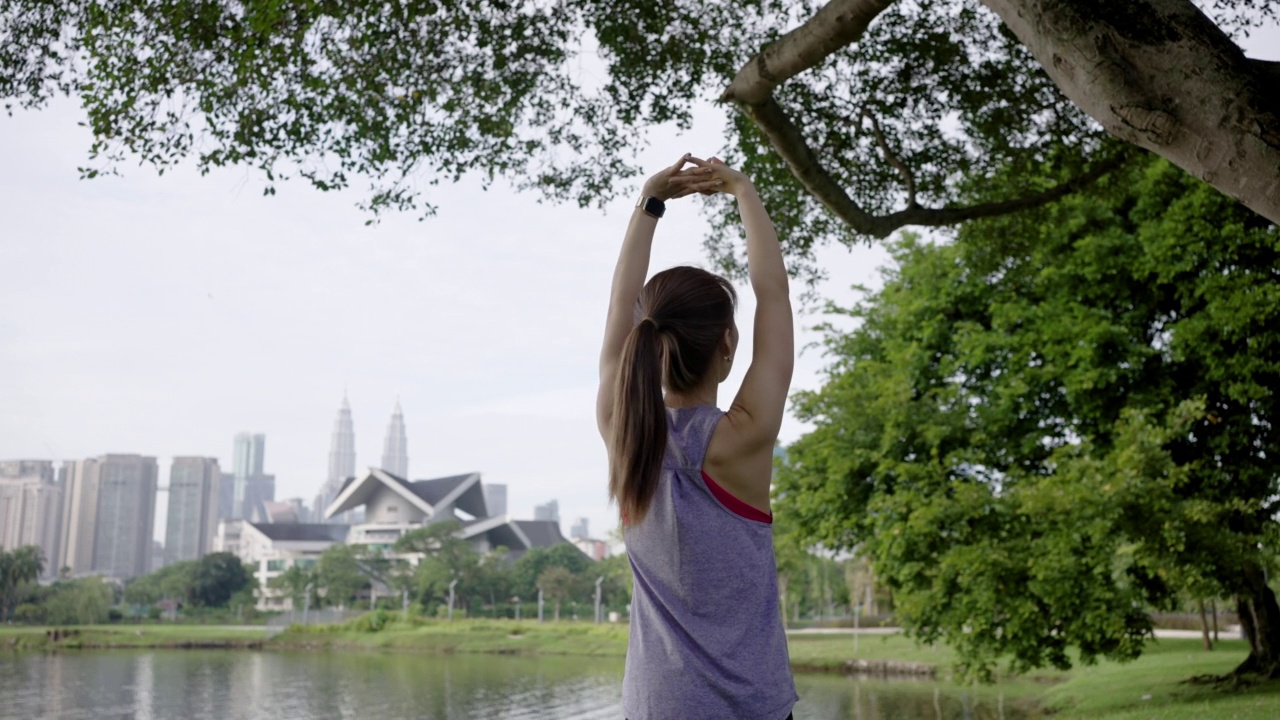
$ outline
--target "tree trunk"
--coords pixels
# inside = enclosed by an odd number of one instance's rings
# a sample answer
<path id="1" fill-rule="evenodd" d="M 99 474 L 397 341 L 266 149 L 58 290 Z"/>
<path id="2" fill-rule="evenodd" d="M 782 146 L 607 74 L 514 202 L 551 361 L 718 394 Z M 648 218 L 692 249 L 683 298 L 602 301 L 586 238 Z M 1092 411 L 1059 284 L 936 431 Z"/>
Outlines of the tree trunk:
<path id="1" fill-rule="evenodd" d="M 790 623 L 787 614 L 787 591 L 788 579 L 785 574 L 778 575 L 779 585 L 780 612 L 784 623 L 784 628 L 790 628 Z"/>
<path id="2" fill-rule="evenodd" d="M 1280 679 L 1280 606 L 1274 593 L 1267 584 L 1263 568 L 1257 563 L 1248 564 L 1243 573 L 1243 590 L 1237 597 L 1237 607 L 1245 637 L 1250 647 L 1250 653 L 1243 663 L 1233 671 L 1234 675 L 1255 674 L 1274 679 Z"/>
<path id="3" fill-rule="evenodd" d="M 554 604 L 554 619 L 557 623 L 560 618 L 560 603 L 557 599 Z"/>
<path id="4" fill-rule="evenodd" d="M 1211 602 L 1213 626 L 1213 640 L 1216 644 L 1219 640 L 1218 611 L 1216 605 L 1216 599 L 1212 599 Z"/>
<path id="5" fill-rule="evenodd" d="M 1114 136 L 1157 153 L 1274 222 L 1280 222 L 1280 95 L 1273 64 L 1250 60 L 1228 36 L 1188 0 L 983 0 L 1030 50 L 1065 95 Z"/>
<path id="6" fill-rule="evenodd" d="M 1198 605 L 1204 647 L 1206 651 L 1212 651 L 1213 645 L 1210 637 L 1209 628 L 1204 601 L 1201 599 L 1197 601 Z"/>

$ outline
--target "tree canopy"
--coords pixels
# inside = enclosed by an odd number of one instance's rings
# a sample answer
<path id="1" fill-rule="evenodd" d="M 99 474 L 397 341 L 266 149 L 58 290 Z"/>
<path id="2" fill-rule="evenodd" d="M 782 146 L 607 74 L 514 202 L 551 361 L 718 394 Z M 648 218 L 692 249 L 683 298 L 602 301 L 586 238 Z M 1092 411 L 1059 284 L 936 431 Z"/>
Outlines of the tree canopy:
<path id="1" fill-rule="evenodd" d="M 725 2 L 612 0 L 514 3 L 498 0 L 406 2 L 285 0 L 195 1 L 12 0 L 0 12 L 0 97 L 10 106 L 39 107 L 58 94 L 79 100 L 95 137 L 84 176 L 113 171 L 129 158 L 163 168 L 189 158 L 201 169 L 243 164 L 263 170 L 268 194 L 276 181 L 296 174 L 323 190 L 369 181 L 367 207 L 431 210 L 429 184 L 472 174 L 586 205 L 607 200 L 638 170 L 631 161 L 649 126 L 690 123 L 698 104 L 718 99 L 729 121 L 728 155 L 757 179 L 792 254 L 804 260 L 818 242 L 884 236 L 905 225 L 938 226 L 1035 207 L 1085 186 L 1127 160 L 1122 143 L 1139 145 L 1167 157 L 1273 219 L 1280 221 L 1280 115 L 1274 90 L 1280 64 L 1248 60 L 1228 35 L 1276 18 L 1266 0 L 1215 0 L 1205 14 L 1190 0 L 1139 0 L 1117 14 L 1109 3 L 1068 0 L 831 0 L 825 3 L 771 0 Z M 1025 176 L 1020 185 L 987 182 L 1012 170 Z M 718 242 L 712 250 L 732 267 L 732 243 Z M 718 229 L 721 242 L 735 232 L 728 222 Z"/>
<path id="2" fill-rule="evenodd" d="M 1280 284 L 1280 234 L 1276 227 L 1162 161 L 1129 168 L 1086 192 L 1036 212 L 968 224 L 953 244 L 931 245 L 909 236 L 892 245 L 897 267 L 887 272 L 883 289 L 844 313 L 861 323 L 849 332 L 829 326 L 830 374 L 821 390 L 798 395 L 797 410 L 816 428 L 793 445 L 779 477 L 777 514 L 792 513 L 809 540 L 868 553 L 878 577 L 892 588 L 899 619 L 923 640 L 945 640 L 973 673 L 986 674 L 1000 658 L 1018 668 L 1069 665 L 1068 648 L 1078 648 L 1081 660 L 1135 658 L 1152 628 L 1148 610 L 1168 607 L 1182 590 L 1236 597 L 1253 652 L 1242 669 L 1275 674 L 1280 666 L 1280 609 L 1264 578 L 1280 541 L 1280 428 Z"/>

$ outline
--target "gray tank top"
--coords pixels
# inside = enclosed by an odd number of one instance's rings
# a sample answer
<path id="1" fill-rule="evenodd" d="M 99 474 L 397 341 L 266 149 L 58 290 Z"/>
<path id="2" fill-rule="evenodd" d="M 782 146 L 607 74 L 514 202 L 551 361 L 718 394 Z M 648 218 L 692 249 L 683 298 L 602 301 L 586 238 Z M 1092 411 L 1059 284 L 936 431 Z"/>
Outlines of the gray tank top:
<path id="1" fill-rule="evenodd" d="M 658 488 L 644 520 L 623 530 L 634 579 L 629 642 L 623 686 L 623 710 L 628 720 L 784 720 L 797 700 L 779 607 L 772 529 L 766 517 L 749 520 L 750 508 L 735 501 L 703 476 L 701 469 L 711 434 L 724 413 L 710 405 L 668 410 L 668 445 Z"/>

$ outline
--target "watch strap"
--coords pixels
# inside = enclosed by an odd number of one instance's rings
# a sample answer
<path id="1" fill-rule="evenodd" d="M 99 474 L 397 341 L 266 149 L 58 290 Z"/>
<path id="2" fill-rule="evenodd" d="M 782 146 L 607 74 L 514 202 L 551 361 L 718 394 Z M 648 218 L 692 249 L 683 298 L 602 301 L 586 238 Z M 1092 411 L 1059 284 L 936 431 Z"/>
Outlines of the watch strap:
<path id="1" fill-rule="evenodd" d="M 657 219 L 663 217 L 665 210 L 665 202 L 658 198 L 653 196 L 642 196 L 637 202 L 636 207 L 643 209 L 645 213 Z"/>

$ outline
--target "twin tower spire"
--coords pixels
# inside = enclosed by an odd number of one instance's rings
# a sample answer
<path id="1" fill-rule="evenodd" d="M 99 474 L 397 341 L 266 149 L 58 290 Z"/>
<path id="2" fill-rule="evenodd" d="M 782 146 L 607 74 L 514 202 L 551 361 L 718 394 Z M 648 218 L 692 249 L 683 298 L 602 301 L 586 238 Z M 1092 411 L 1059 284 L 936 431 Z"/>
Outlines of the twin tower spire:
<path id="1" fill-rule="evenodd" d="M 331 446 L 329 458 L 328 484 L 339 484 L 356 474 L 355 443 L 352 414 L 348 400 L 345 394 L 331 435 Z M 403 479 L 408 479 L 407 436 L 401 407 L 398 399 L 385 436 L 381 468 Z"/>

